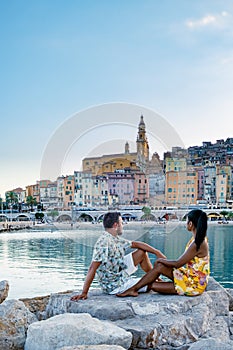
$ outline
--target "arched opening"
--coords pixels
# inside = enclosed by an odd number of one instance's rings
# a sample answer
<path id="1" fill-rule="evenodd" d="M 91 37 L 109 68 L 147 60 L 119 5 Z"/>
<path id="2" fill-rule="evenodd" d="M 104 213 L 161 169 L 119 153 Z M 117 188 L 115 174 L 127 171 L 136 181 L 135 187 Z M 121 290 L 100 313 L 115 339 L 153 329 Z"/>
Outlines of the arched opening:
<path id="1" fill-rule="evenodd" d="M 78 219 L 79 222 L 92 222 L 94 220 L 92 216 L 88 214 L 84 213 L 80 215 Z"/>
<path id="2" fill-rule="evenodd" d="M 212 212 L 207 215 L 207 216 L 210 221 L 217 221 L 222 218 L 222 215 L 218 213 L 214 212 Z"/>
<path id="3" fill-rule="evenodd" d="M 165 219 L 167 221 L 178 220 L 178 218 L 176 214 L 177 213 L 171 212 L 172 213 L 168 212 L 170 213 L 165 213 L 162 217 L 161 219 Z"/>
<path id="4" fill-rule="evenodd" d="M 16 221 L 30 221 L 30 219 L 27 215 L 21 214 L 19 215 L 18 215 L 16 219 L 18 220 Z"/>
<path id="5" fill-rule="evenodd" d="M 124 213 L 123 215 L 122 213 L 122 220 L 125 222 L 134 221 L 136 218 L 136 216 L 132 214 L 128 213 Z"/>
<path id="6" fill-rule="evenodd" d="M 3 222 L 8 221 L 8 217 L 6 215 L 2 214 L 0 214 L 0 222 Z"/>
<path id="7" fill-rule="evenodd" d="M 101 214 L 97 219 L 97 223 L 98 221 L 99 223 L 104 221 L 103 220 L 105 214 Z"/>
<path id="8" fill-rule="evenodd" d="M 57 218 L 57 222 L 71 222 L 72 220 L 71 216 L 67 214 L 63 214 L 61 215 Z"/>

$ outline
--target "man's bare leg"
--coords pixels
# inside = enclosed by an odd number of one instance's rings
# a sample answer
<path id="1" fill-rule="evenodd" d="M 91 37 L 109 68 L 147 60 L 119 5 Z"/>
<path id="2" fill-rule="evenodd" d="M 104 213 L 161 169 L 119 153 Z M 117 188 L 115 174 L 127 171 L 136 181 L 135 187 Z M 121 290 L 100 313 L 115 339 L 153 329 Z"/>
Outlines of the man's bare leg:
<path id="1" fill-rule="evenodd" d="M 136 266 L 140 264 L 140 265 L 143 270 L 143 271 L 148 272 L 151 270 L 152 270 L 153 267 L 148 255 L 145 251 L 138 249 L 132 253 L 134 264 Z"/>
<path id="2" fill-rule="evenodd" d="M 169 278 L 173 281 L 173 268 L 167 267 L 161 263 L 157 263 L 156 266 L 140 279 L 138 283 L 124 292 L 123 293 L 119 293 L 116 295 L 120 297 L 131 296 L 138 296 L 138 290 L 147 285 L 149 286 L 149 290 L 150 290 L 153 284 L 158 278 L 161 274 Z M 163 284 L 165 282 L 155 282 Z"/>

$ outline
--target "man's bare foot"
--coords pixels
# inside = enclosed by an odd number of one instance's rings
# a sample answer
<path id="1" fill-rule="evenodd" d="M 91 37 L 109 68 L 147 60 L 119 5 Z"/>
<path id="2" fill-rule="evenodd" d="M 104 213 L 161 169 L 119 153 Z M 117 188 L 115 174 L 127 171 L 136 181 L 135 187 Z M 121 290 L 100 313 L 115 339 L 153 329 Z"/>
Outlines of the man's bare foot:
<path id="1" fill-rule="evenodd" d="M 115 294 L 119 297 L 123 297 L 130 296 L 136 297 L 138 296 L 138 292 L 132 289 L 129 289 L 124 292 Z"/>

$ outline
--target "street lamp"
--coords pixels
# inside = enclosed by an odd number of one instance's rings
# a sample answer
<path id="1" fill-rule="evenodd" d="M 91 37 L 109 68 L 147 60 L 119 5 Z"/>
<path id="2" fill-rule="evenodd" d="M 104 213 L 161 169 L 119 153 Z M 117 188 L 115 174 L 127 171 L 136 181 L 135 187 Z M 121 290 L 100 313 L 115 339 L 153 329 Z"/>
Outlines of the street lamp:
<path id="1" fill-rule="evenodd" d="M 76 210 L 76 206 L 75 203 L 72 203 L 71 210 L 71 216 L 72 218 L 71 227 L 73 227 L 75 220 L 76 212 L 75 208 Z"/>
<path id="2" fill-rule="evenodd" d="M 1 196 L 0 194 L 1 206 L 1 211 L 3 215 L 3 201 L 1 197 Z"/>

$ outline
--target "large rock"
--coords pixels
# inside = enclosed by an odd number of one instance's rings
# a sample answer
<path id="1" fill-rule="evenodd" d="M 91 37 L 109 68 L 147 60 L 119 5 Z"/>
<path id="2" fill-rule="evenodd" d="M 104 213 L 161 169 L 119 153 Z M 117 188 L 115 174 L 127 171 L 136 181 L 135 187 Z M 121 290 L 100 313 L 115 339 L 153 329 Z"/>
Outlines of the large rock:
<path id="1" fill-rule="evenodd" d="M 233 311 L 233 289 L 227 288 L 226 291 L 229 297 L 229 310 L 232 311 Z"/>
<path id="2" fill-rule="evenodd" d="M 229 317 L 229 325 L 231 337 L 233 340 L 233 313 L 231 310 Z"/>
<path id="3" fill-rule="evenodd" d="M 171 295 L 162 295 L 155 293 L 141 294 L 136 298 L 131 297 L 121 298 L 104 294 L 99 290 L 91 290 L 88 300 L 81 300 L 77 302 L 70 302 L 70 295 L 64 294 L 52 294 L 43 315 L 44 319 L 63 313 L 87 313 L 102 320 L 109 320 L 133 334 L 133 349 L 145 348 L 149 346 L 160 349 L 188 349 L 189 346 L 203 337 L 214 337 L 218 335 L 222 341 L 228 341 L 230 335 L 228 322 L 229 316 L 229 299 L 226 292 L 214 279 L 210 279 L 208 291 L 197 297 L 190 297 Z"/>
<path id="4" fill-rule="evenodd" d="M 92 317 L 88 314 L 64 314 L 62 315 L 55 316 L 47 320 L 34 323 L 29 327 L 25 346 L 25 350 L 59 350 L 64 346 L 105 344 L 110 345 L 119 345 L 126 349 L 130 347 L 132 340 L 132 334 L 107 321 L 101 321 Z"/>
<path id="5" fill-rule="evenodd" d="M 0 282 L 0 305 L 8 296 L 9 288 L 9 284 L 7 280 L 4 280 Z"/>
<path id="6" fill-rule="evenodd" d="M 0 349 L 5 350 L 22 350 L 24 346 L 26 338 L 26 333 L 29 325 L 33 322 L 37 321 L 36 317 L 29 311 L 21 301 L 15 300 L 8 300 L 3 302 L 0 306 Z"/>
<path id="7" fill-rule="evenodd" d="M 50 298 L 50 295 L 46 295 L 48 296 L 41 296 L 33 298 L 26 298 L 20 299 L 29 310 L 31 312 L 36 316 L 38 320 L 41 320 L 42 318 L 47 305 Z"/>
<path id="8" fill-rule="evenodd" d="M 70 346 L 62 348 L 61 350 L 125 350 L 124 348 L 120 346 L 110 345 L 83 345 L 79 346 Z"/>
<path id="9" fill-rule="evenodd" d="M 216 350 L 232 350 L 233 348 L 233 343 L 231 342 L 222 342 L 216 339 L 208 338 L 210 339 L 205 339 L 198 341 L 189 347 L 189 350 L 209 350 L 207 349 Z"/>

